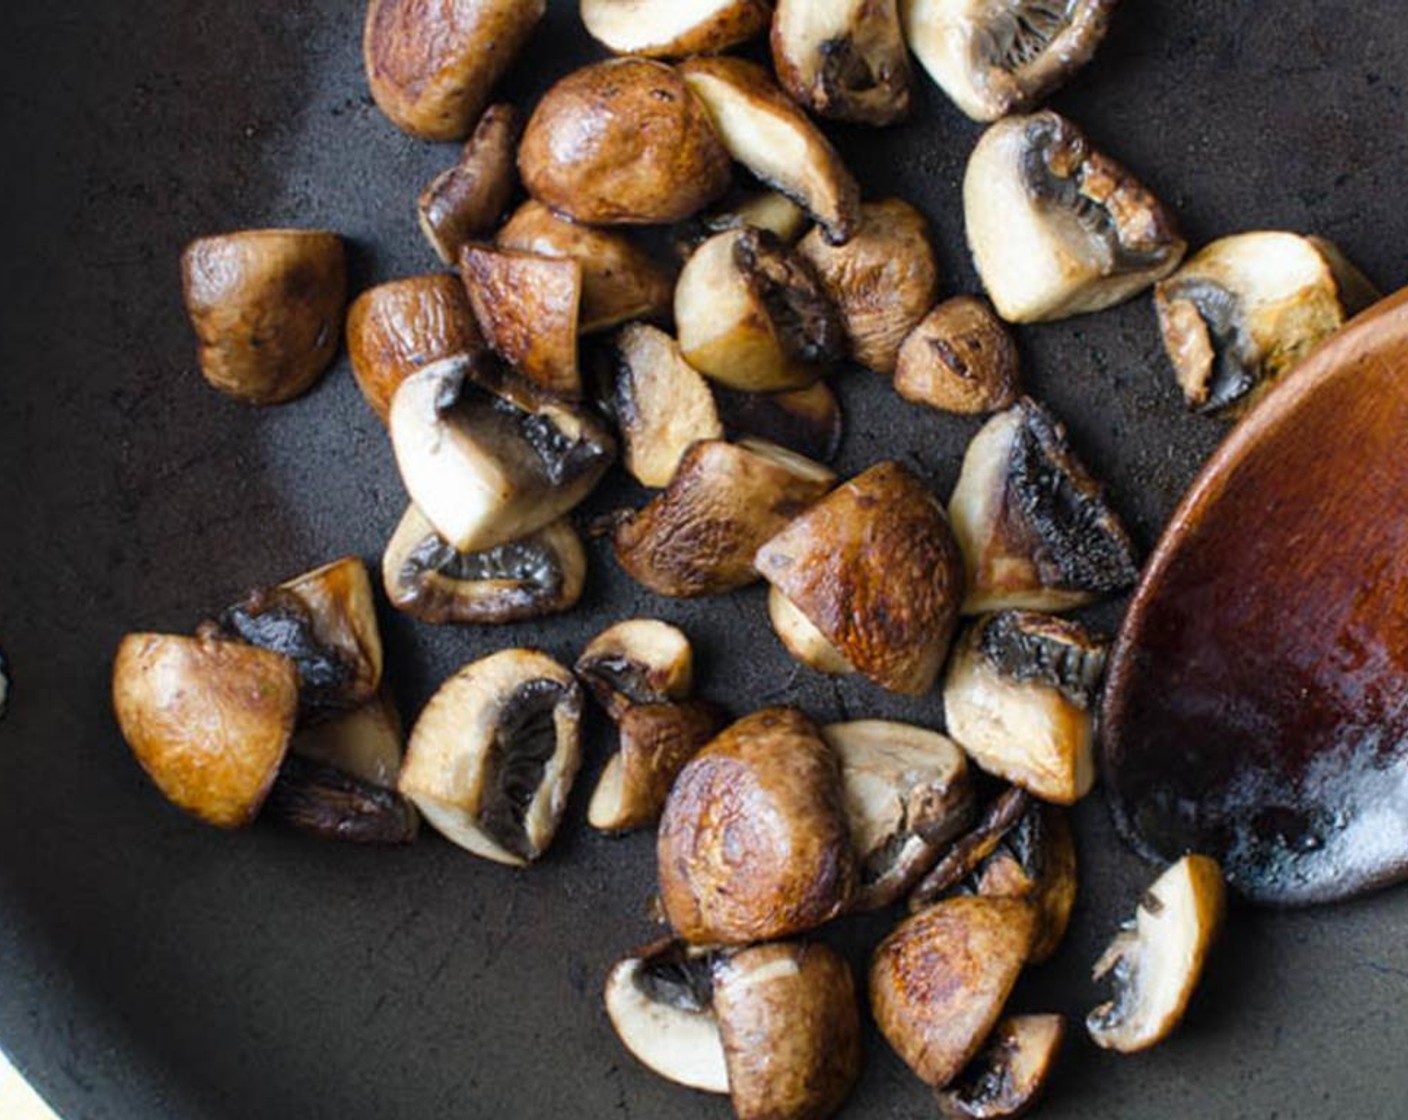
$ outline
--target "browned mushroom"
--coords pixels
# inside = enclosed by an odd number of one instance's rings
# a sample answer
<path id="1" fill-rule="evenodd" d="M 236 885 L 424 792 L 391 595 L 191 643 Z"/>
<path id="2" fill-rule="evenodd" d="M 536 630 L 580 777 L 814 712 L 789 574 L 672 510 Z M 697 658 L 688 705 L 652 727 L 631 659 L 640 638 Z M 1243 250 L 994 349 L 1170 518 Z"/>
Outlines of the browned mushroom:
<path id="1" fill-rule="evenodd" d="M 217 389 L 240 400 L 262 405 L 282 403 L 306 392 L 326 370 L 337 351 L 347 288 L 345 252 L 341 238 L 329 232 L 284 229 L 247 231 L 198 239 L 189 245 L 182 256 L 184 300 L 198 340 L 199 363 L 205 379 Z"/>
<path id="2" fill-rule="evenodd" d="M 984 861 L 996 851 L 1006 836 L 1030 811 L 1033 800 L 1024 790 L 1010 785 L 989 801 L 976 824 L 947 850 L 910 895 L 908 905 L 911 913 L 916 913 L 941 898 L 953 893 L 975 874 Z"/>
<path id="3" fill-rule="evenodd" d="M 881 374 L 894 372 L 902 343 L 933 306 L 938 293 L 939 274 L 926 219 L 915 208 L 897 198 L 862 205 L 860 227 L 845 245 L 831 246 L 816 228 L 799 243 L 798 253 L 809 262 L 839 311 L 854 359 Z"/>
<path id="4" fill-rule="evenodd" d="M 393 789 L 356 777 L 344 770 L 291 753 L 286 757 L 261 810 L 261 819 L 285 824 L 322 839 L 350 843 L 382 845 L 398 845 L 411 843 L 418 834 L 419 818 L 412 804 Z"/>
<path id="5" fill-rule="evenodd" d="M 671 58 L 720 52 L 754 37 L 766 27 L 772 11 L 768 0 L 581 0 L 580 13 L 588 34 L 616 54 Z"/>
<path id="6" fill-rule="evenodd" d="M 911 97 L 911 66 L 901 26 L 897 0 L 778 0 L 771 29 L 772 55 L 779 82 L 799 103 L 821 116 L 879 126 L 894 124 L 908 115 Z"/>
<path id="7" fill-rule="evenodd" d="M 730 182 L 729 157 L 705 108 L 670 66 L 644 59 L 628 58 L 593 64 L 562 79 L 545 94 L 529 122 L 519 152 L 519 168 L 525 186 L 536 199 L 578 221 L 596 224 L 645 224 L 674 222 L 688 217 L 720 195 Z"/>
<path id="8" fill-rule="evenodd" d="M 715 386 L 713 395 L 719 415 L 730 438 L 754 437 L 786 448 L 809 458 L 825 463 L 832 461 L 839 452 L 843 433 L 843 416 L 836 395 L 825 382 L 817 382 L 807 388 L 771 393 L 754 393 Z"/>
<path id="9" fill-rule="evenodd" d="M 759 547 L 829 490 L 836 479 L 827 468 L 773 445 L 747 440 L 737 444 L 711 439 L 694 444 L 688 449 L 668 487 L 638 512 L 624 516 L 616 526 L 613 539 L 617 560 L 633 579 L 659 594 L 678 598 L 724 593 L 757 580 L 753 559 Z"/>
<path id="10" fill-rule="evenodd" d="M 346 330 L 348 354 L 359 389 L 383 423 L 387 422 L 394 393 L 404 379 L 417 370 L 442 359 L 468 352 L 484 344 L 461 281 L 451 274 L 436 273 L 385 283 L 363 292 L 349 308 Z"/>
<path id="11" fill-rule="evenodd" d="M 686 261 L 699 246 L 717 234 L 752 226 L 771 233 L 787 245 L 794 244 L 807 230 L 809 223 L 806 212 L 788 197 L 776 191 L 767 190 L 744 193 L 732 192 L 714 207 L 693 217 L 674 230 L 674 245 L 676 256 Z"/>
<path id="12" fill-rule="evenodd" d="M 730 726 L 686 765 L 671 790 L 661 823 L 658 842 L 658 868 L 664 913 L 679 935 L 691 943 L 744 944 L 783 937 L 817 927 L 847 908 L 856 886 L 855 859 L 846 819 L 840 764 L 810 720 L 796 709 L 772 708 L 751 715 Z"/>
<path id="13" fill-rule="evenodd" d="M 962 558 L 938 499 L 906 467 L 892 461 L 878 464 L 836 490 L 763 545 L 756 555 L 757 570 L 810 622 L 847 663 L 885 689 L 908 694 L 924 694 L 932 685 L 942 664 L 957 622 L 962 583 Z"/>
<path id="14" fill-rule="evenodd" d="M 926 1084 L 937 1087 L 949 1084 L 981 1049 L 1000 1016 L 1008 996 L 1028 956 L 1035 930 L 1034 912 L 1028 904 L 1010 899 L 962 897 L 942 902 L 906 919 L 879 945 L 872 959 L 869 988 L 872 1011 L 880 1030 L 895 1051 Z"/>
<path id="15" fill-rule="evenodd" d="M 455 140 L 467 134 L 488 102 L 492 89 L 514 62 L 545 13 L 547 0 L 456 0 L 452 3 L 428 3 L 424 0 L 373 0 L 368 4 L 363 41 L 364 62 L 373 98 L 384 112 L 400 129 L 427 140 Z"/>
<path id="16" fill-rule="evenodd" d="M 631 706 L 655 704 L 688 698 L 693 688 L 693 651 L 687 636 L 675 626 L 655 619 L 630 619 L 613 625 L 592 639 L 576 663 L 575 670 L 613 720 L 619 721 Z"/>
<path id="17" fill-rule="evenodd" d="M 937 305 L 905 339 L 899 351 L 894 380 L 895 389 L 903 399 L 943 411 L 964 414 L 979 414 L 1009 409 L 1019 397 L 1020 360 L 1014 338 L 986 301 L 970 296 L 960 296 Z"/>
<path id="18" fill-rule="evenodd" d="M 423 233 L 444 264 L 456 267 L 464 244 L 487 237 L 509 205 L 517 182 L 516 145 L 524 123 L 513 105 L 499 104 L 487 108 L 464 147 L 456 164 L 436 177 L 419 196 L 417 211 Z"/>
<path id="19" fill-rule="evenodd" d="M 290 745 L 290 752 L 310 761 L 328 766 L 363 782 L 389 789 L 395 788 L 404 752 L 405 736 L 400 716 L 389 688 L 384 681 L 377 696 L 360 707 L 322 722 L 297 727 Z"/>
<path id="20" fill-rule="evenodd" d="M 981 1052 L 950 1085 L 936 1092 L 936 1101 L 941 1115 L 950 1120 L 1010 1120 L 1025 1115 L 1038 1101 L 1053 1068 L 1064 1038 L 1065 1020 L 1057 1014 L 1014 1015 L 1000 1022 Z"/>

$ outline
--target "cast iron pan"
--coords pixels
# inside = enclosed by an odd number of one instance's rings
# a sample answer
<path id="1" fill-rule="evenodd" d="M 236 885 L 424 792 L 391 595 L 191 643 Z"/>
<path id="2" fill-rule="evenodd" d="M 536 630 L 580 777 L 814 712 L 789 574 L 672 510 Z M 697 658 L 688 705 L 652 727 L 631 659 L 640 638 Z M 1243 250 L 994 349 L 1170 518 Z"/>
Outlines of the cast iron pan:
<path id="1" fill-rule="evenodd" d="M 454 152 L 404 138 L 370 105 L 360 69 L 360 1 L 127 4 L 11 0 L 0 7 L 0 222 L 0 643 L 14 664 L 14 703 L 0 730 L 0 1041 L 66 1117 L 709 1117 L 727 1116 L 726 1104 L 654 1080 L 621 1049 L 600 1009 L 600 984 L 616 955 L 651 936 L 652 838 L 603 839 L 585 828 L 585 796 L 607 744 L 601 726 L 562 835 L 542 866 L 520 874 L 475 859 L 430 835 L 408 851 L 353 851 L 270 828 L 226 836 L 168 808 L 138 770 L 115 730 L 107 698 L 110 655 L 127 629 L 182 630 L 244 591 L 352 551 L 375 561 L 405 504 L 385 436 L 341 364 L 311 396 L 279 410 L 256 412 L 213 394 L 198 377 L 179 295 L 177 254 L 191 236 L 253 225 L 331 226 L 352 239 L 358 286 L 432 268 L 410 200 Z M 1129 0 L 1096 62 L 1055 101 L 1180 212 L 1192 242 L 1257 226 L 1315 231 L 1336 240 L 1388 291 L 1405 283 L 1408 30 L 1398 0 L 1233 2 Z M 1391 1117 L 1405 1114 L 1408 891 L 1327 910 L 1277 914 L 1238 910 L 1186 1026 L 1163 1048 L 1133 1060 L 1100 1054 L 1075 1033 L 1043 1117 Z M 761 590 L 693 604 L 658 601 L 626 582 L 598 543 L 585 603 L 564 619 L 497 630 L 432 630 L 385 613 L 390 673 L 407 717 L 458 665 L 504 645 L 534 643 L 565 659 L 608 620 L 642 612 L 681 622 L 698 643 L 703 691 L 740 713 L 765 703 L 797 702 L 822 720 L 878 714 L 938 723 L 938 697 L 910 703 L 794 670 L 768 631 Z M 1145 299 L 1110 313 L 1022 333 L 1029 385 L 1062 416 L 1146 548 L 1223 428 L 1183 413 Z M 834 131 L 870 194 L 909 197 L 933 219 L 953 292 L 976 288 L 962 243 L 958 180 L 977 133 L 925 82 L 914 124 L 892 132 Z M 1116 841 L 1099 795 L 1078 811 L 1084 879 L 1071 937 L 1059 957 L 1023 982 L 1017 1006 L 1080 1015 L 1098 999 L 1087 969 L 1153 873 Z M 874 374 L 839 375 L 849 428 L 839 464 L 849 474 L 883 456 L 901 456 L 946 495 L 975 425 L 907 407 Z M 522 101 L 593 55 L 568 0 L 557 0 L 506 93 Z M 931 1117 L 933 1102 L 877 1037 L 849 1117 Z M 860 964 L 891 918 L 846 921 L 827 934 Z M 639 496 L 618 482 L 598 496 L 598 510 Z"/>

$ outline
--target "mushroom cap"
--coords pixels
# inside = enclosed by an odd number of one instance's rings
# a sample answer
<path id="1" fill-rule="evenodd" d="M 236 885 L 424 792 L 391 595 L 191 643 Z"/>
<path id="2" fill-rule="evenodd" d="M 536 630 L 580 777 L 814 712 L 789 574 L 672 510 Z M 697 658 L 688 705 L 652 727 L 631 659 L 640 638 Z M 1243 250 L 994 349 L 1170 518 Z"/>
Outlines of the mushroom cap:
<path id="1" fill-rule="evenodd" d="M 936 1101 L 941 1115 L 949 1120 L 1009 1120 L 1026 1114 L 1039 1099 L 1054 1065 L 1064 1039 L 1066 1021 L 1058 1014 L 1013 1015 L 1000 1022 L 978 1056 L 949 1086 L 936 1092 Z"/>
<path id="2" fill-rule="evenodd" d="M 593 224 L 655 224 L 683 220 L 725 191 L 731 176 L 729 157 L 706 110 L 671 67 L 645 59 L 625 58 L 596 63 L 564 77 L 545 94 L 528 123 L 519 151 L 519 167 L 524 184 L 535 199 L 577 221 Z"/>
<path id="3" fill-rule="evenodd" d="M 613 720 L 619 721 L 631 706 L 685 699 L 693 688 L 693 650 L 688 638 L 679 628 L 659 620 L 639 618 L 615 623 L 592 639 L 576 662 L 575 670 Z"/>
<path id="4" fill-rule="evenodd" d="M 896 0 L 778 0 L 771 29 L 772 56 L 779 83 L 802 105 L 823 117 L 881 126 L 897 123 L 909 114 L 911 95 L 912 73 Z"/>
<path id="5" fill-rule="evenodd" d="M 772 12 L 768 0 L 581 0 L 581 17 L 588 34 L 616 54 L 671 58 L 722 52 L 759 34 L 767 25 Z"/>
<path id="6" fill-rule="evenodd" d="M 298 713 L 298 674 L 292 660 L 279 654 L 235 642 L 142 633 L 127 635 L 119 645 L 113 668 L 112 699 L 121 732 L 142 767 L 166 798 L 209 824 L 230 829 L 250 824 L 264 801 L 285 757 Z"/>
<path id="7" fill-rule="evenodd" d="M 894 388 L 906 400 L 943 411 L 972 415 L 1004 410 L 1016 403 L 1020 389 L 1020 358 L 1014 338 L 986 301 L 972 296 L 960 296 L 937 304 L 902 342 L 895 367 Z"/>
<path id="8" fill-rule="evenodd" d="M 445 265 L 456 267 L 463 245 L 489 235 L 513 198 L 517 185 L 516 147 L 524 122 L 516 107 L 503 103 L 490 106 L 479 119 L 456 164 L 432 179 L 417 200 L 418 221 L 427 240 Z"/>
<path id="9" fill-rule="evenodd" d="M 750 715 L 730 726 L 688 763 L 670 791 L 658 836 L 658 866 L 662 901 L 667 919 L 685 941 L 703 944 L 746 944 L 801 933 L 825 923 L 845 909 L 855 889 L 856 872 L 845 812 L 839 760 L 824 743 L 812 721 L 795 709 L 773 708 Z"/>
<path id="10" fill-rule="evenodd" d="M 957 622 L 963 582 L 961 554 L 940 503 L 924 484 L 901 464 L 892 461 L 880 463 L 843 485 L 760 547 L 755 561 L 758 571 L 793 603 L 854 668 L 888 690 L 918 695 L 928 691 L 937 676 Z"/>

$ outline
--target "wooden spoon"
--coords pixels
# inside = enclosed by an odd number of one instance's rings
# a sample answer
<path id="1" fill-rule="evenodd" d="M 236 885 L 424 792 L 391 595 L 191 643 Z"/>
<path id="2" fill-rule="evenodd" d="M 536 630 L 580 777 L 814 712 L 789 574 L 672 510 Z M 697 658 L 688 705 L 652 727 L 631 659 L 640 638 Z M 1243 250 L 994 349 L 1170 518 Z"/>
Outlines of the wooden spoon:
<path id="1" fill-rule="evenodd" d="M 1254 902 L 1295 906 L 1338 899 L 1408 878 L 1408 293 L 1407 289 L 1360 316 L 1309 358 L 1229 435 L 1185 498 L 1148 566 L 1113 651 L 1101 725 L 1105 782 L 1120 831 L 1145 854 L 1170 860 L 1192 849 L 1221 859 L 1233 886 Z"/>

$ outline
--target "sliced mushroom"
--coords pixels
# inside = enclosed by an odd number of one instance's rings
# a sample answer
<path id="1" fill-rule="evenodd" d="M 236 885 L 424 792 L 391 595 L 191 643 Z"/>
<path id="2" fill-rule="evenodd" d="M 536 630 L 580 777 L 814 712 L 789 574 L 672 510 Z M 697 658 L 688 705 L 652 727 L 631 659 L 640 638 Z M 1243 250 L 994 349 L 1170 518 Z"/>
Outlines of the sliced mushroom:
<path id="1" fill-rule="evenodd" d="M 537 401 L 506 384 L 490 389 L 472 379 L 485 373 L 483 360 L 472 357 L 451 359 L 429 366 L 407 379 L 397 391 L 392 404 L 390 430 L 399 469 L 411 499 L 446 541 L 462 552 L 482 551 L 523 537 L 556 521 L 578 504 L 595 487 L 615 455 L 615 443 L 605 426 L 585 410 L 558 403 Z"/>
<path id="2" fill-rule="evenodd" d="M 724 430 L 709 384 L 685 359 L 676 340 L 658 328 L 637 323 L 624 328 L 615 339 L 615 378 L 612 404 L 623 441 L 623 461 L 628 471 L 645 486 L 660 488 L 669 484 L 687 448 L 697 441 L 723 438 Z"/>
<path id="3" fill-rule="evenodd" d="M 992 126 L 979 142 L 969 162 L 963 190 L 967 236 L 977 270 L 1000 315 L 1011 323 L 1049 321 L 1101 310 L 1126 301 L 1176 270 L 1187 248 L 1171 212 L 1121 165 L 1094 149 L 1078 127 L 1052 111 L 1009 119 Z"/>
<path id="4" fill-rule="evenodd" d="M 1224 238 L 1206 247 L 1155 289 L 1155 303 L 1166 348 L 1189 406 L 1202 412 L 1234 415 L 1248 408 L 1260 395 L 1352 317 L 1378 298 L 1373 285 L 1330 243 L 1289 233 L 1259 232 Z"/>
<path id="5" fill-rule="evenodd" d="M 823 117 L 881 126 L 897 123 L 909 113 L 912 77 L 908 51 L 901 28 L 897 0 L 778 0 L 771 29 L 772 55 L 779 82 L 800 104 Z"/>
<path id="6" fill-rule="evenodd" d="M 822 1120 L 838 1111 L 859 1077 L 862 1056 L 860 1017 L 851 967 L 833 950 L 824 944 L 774 943 L 719 955 L 713 967 L 713 1002 L 725 1052 L 731 1101 L 738 1120 Z"/>
<path id="7" fill-rule="evenodd" d="M 1014 338 L 985 300 L 962 295 L 937 305 L 905 339 L 899 351 L 894 380 L 895 389 L 903 399 L 942 411 L 973 415 L 1005 410 L 1015 404 L 1020 390 L 1020 359 Z"/>
<path id="8" fill-rule="evenodd" d="M 870 975 L 870 1002 L 877 1025 L 894 1050 L 926 1084 L 937 1087 L 950 1084 L 981 1049 L 997 1021 L 1029 953 L 1035 930 L 1034 910 L 1026 903 L 1010 899 L 962 897 L 942 902 L 904 920 L 873 953 Z"/>
<path id="9" fill-rule="evenodd" d="M 260 589 L 197 628 L 197 636 L 243 642 L 286 656 L 297 666 L 301 722 L 312 722 L 361 707 L 376 697 L 382 681 L 383 652 L 370 579 L 365 565 L 359 557 L 346 557 L 275 587 Z"/>
<path id="10" fill-rule="evenodd" d="M 592 639 L 577 661 L 575 671 L 613 720 L 620 721 L 630 707 L 682 700 L 689 696 L 693 687 L 693 651 L 687 636 L 675 626 L 654 619 L 631 619 L 613 625 Z"/>
<path id="11" fill-rule="evenodd" d="M 445 265 L 456 267 L 464 244 L 487 237 L 509 205 L 517 183 L 516 146 L 524 125 L 520 113 L 510 104 L 496 104 L 486 110 L 462 150 L 457 164 L 438 175 L 419 196 L 417 209 L 420 225 L 426 239 Z"/>
<path id="12" fill-rule="evenodd" d="M 578 362 L 578 325 L 583 286 L 582 268 L 576 260 L 471 244 L 464 247 L 460 261 L 461 273 L 477 323 L 488 345 L 521 375 L 548 393 L 569 400 L 580 399 L 582 386 Z"/>
<path id="13" fill-rule="evenodd" d="M 395 789 L 404 751 L 404 730 L 392 695 L 384 683 L 378 695 L 357 709 L 324 722 L 298 727 L 290 744 L 290 752 L 302 758 L 331 767 L 363 782 L 389 789 Z"/>
<path id="14" fill-rule="evenodd" d="M 979 1054 L 950 1085 L 935 1094 L 940 1114 L 949 1120 L 1012 1120 L 1025 1114 L 1038 1102 L 1053 1068 L 1064 1038 L 1065 1024 L 1063 1017 L 1057 1014 L 1014 1015 L 1001 1021 Z"/>
<path id="15" fill-rule="evenodd" d="M 805 388 L 774 393 L 752 393 L 715 386 L 714 399 L 725 429 L 731 438 L 752 436 L 783 447 L 820 462 L 830 462 L 838 455 L 843 433 L 843 416 L 835 393 L 822 381 Z"/>
<path id="16" fill-rule="evenodd" d="M 580 599 L 585 583 L 587 559 L 580 537 L 568 520 L 562 519 L 523 537 L 475 553 L 459 552 L 442 538 L 413 504 L 403 517 L 384 554 L 382 571 L 387 597 L 397 609 L 430 624 L 501 624 L 541 617 L 569 610 Z"/>
<path id="17" fill-rule="evenodd" d="M 373 97 L 384 113 L 401 129 L 422 139 L 445 141 L 464 137 L 483 111 L 492 90 L 514 62 L 545 13 L 547 0 L 457 0 L 453 3 L 427 3 L 423 0 L 372 0 L 368 6 L 363 41 L 364 62 Z"/>
<path id="18" fill-rule="evenodd" d="M 845 656 L 780 589 L 775 586 L 770 588 L 768 600 L 769 619 L 777 636 L 789 654 L 802 664 L 830 676 L 849 676 L 857 671 Z"/>
<path id="19" fill-rule="evenodd" d="M 822 729 L 823 738 L 841 760 L 848 818 L 859 867 L 859 889 L 852 907 L 857 910 L 879 909 L 893 902 L 930 868 L 946 844 L 970 824 L 975 805 L 966 759 L 957 745 L 943 735 L 912 725 L 876 720 L 832 724 Z"/>
<path id="20" fill-rule="evenodd" d="M 567 221 L 532 199 L 519 208 L 499 232 L 496 243 L 503 248 L 552 257 L 576 260 L 583 271 L 579 329 L 583 334 L 604 330 L 633 319 L 655 319 L 669 314 L 673 295 L 674 277 L 620 230 L 594 228 Z"/>
<path id="21" fill-rule="evenodd" d="M 707 954 L 693 954 L 677 940 L 653 943 L 615 965 L 607 978 L 604 997 L 607 1013 L 620 1040 L 643 1065 L 668 1080 L 701 1091 L 719 1094 L 729 1093 L 729 1076 L 722 1038 L 713 1008 L 713 981 L 711 959 Z"/>
<path id="22" fill-rule="evenodd" d="M 1145 1050 L 1166 1038 L 1181 1020 L 1202 973 L 1207 954 L 1221 926 L 1225 908 L 1225 884 L 1219 864 L 1204 855 L 1188 855 L 1167 869 L 1143 895 L 1132 927 L 1118 933 L 1093 970 L 1096 981 L 1109 977 L 1114 987 L 1114 999 L 1094 1009 L 1087 1018 L 1087 1030 L 1094 1041 L 1103 1048 L 1129 1053 Z"/>
<path id="23" fill-rule="evenodd" d="M 644 59 L 614 59 L 586 67 L 562 79 L 545 94 L 529 122 L 519 152 L 519 168 L 525 186 L 537 200 L 579 222 L 608 225 L 670 223 L 686 218 L 722 194 L 731 180 L 730 158 L 704 107 L 672 67 Z"/>
<path id="24" fill-rule="evenodd" d="M 211 824 L 229 829 L 249 824 L 261 808 L 284 760 L 298 713 L 299 677 L 294 662 L 280 654 L 230 641 L 133 633 L 122 640 L 113 666 L 112 699 L 120 729 L 138 761 L 162 794 L 176 806 Z"/>
<path id="25" fill-rule="evenodd" d="M 987 122 L 1026 109 L 1048 95 L 1090 60 L 1106 33 L 1115 0 L 919 0 L 907 0 L 902 6 L 908 43 L 932 78 L 964 113 L 976 121 Z"/>
<path id="26" fill-rule="evenodd" d="M 749 584 L 759 577 L 752 560 L 759 547 L 825 494 L 835 482 L 835 476 L 824 467 L 784 449 L 757 441 L 746 440 L 736 444 L 711 439 L 689 447 L 668 487 L 641 510 L 620 520 L 613 535 L 617 560 L 633 579 L 660 595 L 690 597 L 722 593 Z"/>
<path id="27" fill-rule="evenodd" d="M 767 0 L 581 0 L 580 13 L 588 34 L 616 54 L 671 58 L 720 52 L 754 37 L 766 27 L 772 11 Z"/>
<path id="28" fill-rule="evenodd" d="M 722 205 L 694 217 L 675 230 L 675 254 L 685 261 L 699 246 L 717 234 L 750 227 L 770 232 L 786 244 L 794 244 L 807 229 L 809 224 L 806 212 L 788 197 L 776 191 L 762 191 L 740 196 L 729 196 Z"/>
<path id="29" fill-rule="evenodd" d="M 972 614 L 1011 607 L 1062 611 L 1129 588 L 1138 579 L 1139 567 L 1134 546 L 1099 485 L 1071 451 L 1064 427 L 1039 404 L 1024 396 L 1016 406 L 991 418 L 970 444 L 949 507 L 953 529 L 963 553 L 969 584 L 962 612 Z"/>
<path id="30" fill-rule="evenodd" d="M 466 666 L 445 683 L 426 706 L 413 729 L 398 786 L 437 830 L 470 853 L 519 867 L 539 858 L 553 840 L 580 763 L 581 691 L 571 673 L 547 656 L 532 650 L 510 648 Z"/>
<path id="31" fill-rule="evenodd" d="M 941 898 L 951 895 L 976 873 L 985 860 L 996 851 L 1006 836 L 1030 811 L 1032 799 L 1024 790 L 1010 785 L 987 804 L 979 820 L 970 831 L 955 842 L 927 874 L 910 895 L 908 906 L 911 913 L 917 913 Z"/>
<path id="32" fill-rule="evenodd" d="M 1074 622 L 1033 612 L 1009 611 L 979 618 L 959 642 L 950 661 L 944 685 L 944 704 L 947 729 L 979 766 L 1048 801 L 1069 805 L 1086 795 L 1094 781 L 1094 707 L 1104 669 L 1107 645 Z"/>
<path id="33" fill-rule="evenodd" d="M 240 400 L 259 405 L 279 404 L 305 393 L 322 375 L 336 355 L 346 300 L 346 260 L 342 239 L 330 232 L 282 229 L 246 231 L 196 240 L 182 254 L 184 301 L 197 337 L 199 363 L 205 379 L 216 389 Z"/>
<path id="34" fill-rule="evenodd" d="M 634 703 L 618 716 L 619 745 L 603 771 L 588 807 L 589 824 L 600 830 L 615 833 L 652 826 L 659 818 L 674 780 L 692 757 L 717 734 L 727 721 L 717 706 L 701 700 Z"/>
<path id="35" fill-rule="evenodd" d="M 837 308 L 808 265 L 774 236 L 751 226 L 717 235 L 702 245 L 686 262 L 675 291 L 674 308 L 680 343 L 687 362 L 705 374 L 730 388 L 751 391 L 775 391 L 804 387 L 816 381 L 845 353 L 845 336 Z"/>
<path id="36" fill-rule="evenodd" d="M 462 283 L 455 275 L 436 273 L 390 282 L 365 291 L 350 306 L 346 325 L 347 347 L 354 375 L 364 397 L 384 423 L 388 420 L 393 393 L 404 379 L 420 368 L 446 358 L 470 352 L 484 344 Z"/>
<path id="37" fill-rule="evenodd" d="M 891 461 L 878 464 L 845 484 L 796 519 L 757 550 L 756 569 L 809 620 L 847 663 L 883 688 L 919 696 L 933 686 L 957 623 L 963 576 L 961 556 L 940 503 L 917 477 L 901 464 Z"/>
<path id="38" fill-rule="evenodd" d="M 658 867 L 663 910 L 676 932 L 688 942 L 703 944 L 746 944 L 789 936 L 818 927 L 847 908 L 856 887 L 855 859 L 846 818 L 840 764 L 811 721 L 796 709 L 772 708 L 751 715 L 730 726 L 683 768 L 670 793 L 658 833 Z"/>
<path id="39" fill-rule="evenodd" d="M 816 228 L 799 243 L 798 252 L 810 265 L 838 308 L 854 359 L 874 371 L 894 373 L 902 343 L 931 309 L 938 295 L 939 273 L 925 217 L 910 205 L 896 198 L 863 205 L 859 231 L 843 246 L 832 246 Z"/>
<path id="40" fill-rule="evenodd" d="M 825 136 L 797 105 L 787 97 L 764 68 L 746 60 L 729 57 L 693 58 L 679 66 L 679 73 L 706 106 L 730 155 L 765 183 L 796 201 L 821 225 L 832 243 L 844 243 L 857 230 L 860 220 L 860 191 L 857 183 Z"/>
<path id="41" fill-rule="evenodd" d="M 393 789 L 358 778 L 339 768 L 291 754 L 285 760 L 262 809 L 262 818 L 279 822 L 324 839 L 361 844 L 396 845 L 411 843 L 418 833 L 418 817 L 411 803 Z"/>

